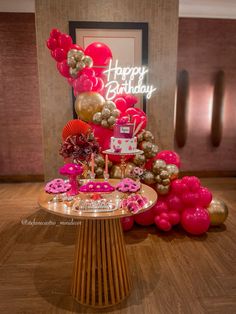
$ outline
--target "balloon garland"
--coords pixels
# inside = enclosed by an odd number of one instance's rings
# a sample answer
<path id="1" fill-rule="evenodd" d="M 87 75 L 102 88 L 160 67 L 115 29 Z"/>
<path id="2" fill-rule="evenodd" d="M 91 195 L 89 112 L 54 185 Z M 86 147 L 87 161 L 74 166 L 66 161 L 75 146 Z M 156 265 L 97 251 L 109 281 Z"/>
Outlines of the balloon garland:
<path id="1" fill-rule="evenodd" d="M 153 135 L 147 128 L 147 116 L 141 109 L 134 107 L 138 100 L 135 96 L 126 94 L 118 95 L 112 101 L 105 99 L 106 92 L 105 85 L 107 78 L 104 72 L 113 56 L 109 47 L 103 43 L 97 42 L 92 43 L 84 49 L 78 45 L 74 44 L 71 37 L 67 34 L 61 32 L 57 29 L 52 29 L 46 44 L 57 66 L 59 72 L 72 87 L 76 98 L 75 107 L 78 118 L 68 122 L 63 129 L 60 153 L 64 158 L 81 163 L 85 161 L 89 164 L 91 154 L 95 155 L 94 162 L 94 170 L 97 178 L 103 177 L 105 162 L 101 151 L 108 149 L 116 120 L 129 121 L 135 124 L 136 128 L 135 132 L 138 142 L 138 149 L 142 150 L 143 154 L 129 157 L 125 173 L 126 177 L 134 177 L 134 172 L 140 168 L 140 180 L 146 184 L 151 185 L 157 192 L 159 196 L 156 206 L 145 212 L 134 216 L 122 218 L 121 223 L 124 231 L 130 230 L 135 223 L 145 226 L 155 224 L 160 231 L 170 231 L 173 226 L 180 224 L 185 231 L 194 235 L 200 235 L 206 232 L 210 225 L 217 226 L 225 222 L 228 215 L 227 205 L 221 200 L 213 198 L 211 192 L 206 188 L 202 186 L 200 180 L 196 177 L 185 177 L 178 179 L 180 164 L 180 158 L 176 152 L 165 150 L 160 152 Z M 113 157 L 108 166 L 110 178 L 121 178 L 120 158 Z"/>

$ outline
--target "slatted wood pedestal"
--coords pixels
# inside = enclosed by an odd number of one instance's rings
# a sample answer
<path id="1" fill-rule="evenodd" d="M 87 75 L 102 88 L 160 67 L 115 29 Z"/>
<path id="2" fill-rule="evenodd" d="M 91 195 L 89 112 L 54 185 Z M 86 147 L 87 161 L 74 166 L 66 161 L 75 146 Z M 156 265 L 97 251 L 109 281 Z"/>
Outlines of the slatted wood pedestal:
<path id="1" fill-rule="evenodd" d="M 119 219 L 106 219 L 104 220 L 83 220 L 78 228 L 77 241 L 75 249 L 75 255 L 74 268 L 72 282 L 72 296 L 81 304 L 94 307 L 105 307 L 112 306 L 122 301 L 130 294 L 131 284 L 128 266 L 126 250 L 124 243 L 122 227 Z"/>

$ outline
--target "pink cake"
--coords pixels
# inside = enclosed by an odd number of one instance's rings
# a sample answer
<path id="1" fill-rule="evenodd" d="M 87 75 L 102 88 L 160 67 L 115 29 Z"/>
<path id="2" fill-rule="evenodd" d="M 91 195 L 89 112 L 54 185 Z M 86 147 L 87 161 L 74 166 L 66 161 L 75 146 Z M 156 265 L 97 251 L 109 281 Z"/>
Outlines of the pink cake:
<path id="1" fill-rule="evenodd" d="M 123 121 L 121 119 L 116 122 L 116 123 L 114 127 L 114 135 L 111 139 L 110 146 L 111 150 L 117 153 L 132 153 L 132 152 L 137 150 L 137 138 L 133 136 L 134 130 L 134 124 L 129 122 Z"/>

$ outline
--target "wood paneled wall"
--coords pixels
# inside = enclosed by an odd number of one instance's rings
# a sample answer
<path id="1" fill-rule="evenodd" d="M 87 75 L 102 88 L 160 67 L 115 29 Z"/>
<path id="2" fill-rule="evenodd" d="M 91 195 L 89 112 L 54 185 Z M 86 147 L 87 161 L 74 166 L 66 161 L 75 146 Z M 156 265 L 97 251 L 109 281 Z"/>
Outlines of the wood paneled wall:
<path id="1" fill-rule="evenodd" d="M 33 13 L 0 13 L 0 98 L 0 180 L 13 177 L 30 179 L 35 176 L 43 175 L 43 158 L 39 99 L 36 46 L 35 23 L 35 17 Z"/>
<path id="2" fill-rule="evenodd" d="M 236 125 L 235 121 L 236 115 L 236 64 L 235 60 L 236 56 L 236 20 L 211 19 L 191 18 L 181 18 L 179 22 L 178 65 L 178 74 L 184 70 L 188 72 L 189 89 L 187 105 L 187 137 L 185 146 L 181 147 L 176 144 L 176 150 L 180 154 L 182 161 L 182 169 L 186 171 L 200 171 L 214 173 L 235 174 L 236 168 L 235 156 L 236 154 Z"/>
<path id="3" fill-rule="evenodd" d="M 72 116 L 71 101 L 71 91 L 66 81 L 57 72 L 55 64 L 45 46 L 45 41 L 49 35 L 50 31 L 54 26 L 65 32 L 68 32 L 68 20 L 81 21 L 142 22 L 149 22 L 149 64 L 150 72 L 149 79 L 151 83 L 157 87 L 158 91 L 148 103 L 148 108 L 149 128 L 155 135 L 157 142 L 162 149 L 169 149 L 173 148 L 174 142 L 174 127 L 173 123 L 176 74 L 176 68 L 178 21 L 178 0 L 149 0 L 145 1 L 141 0 L 96 0 L 36 0 L 36 25 L 40 90 L 40 97 L 42 118 L 44 149 L 45 170 L 46 180 L 57 175 L 58 168 L 62 162 L 58 152 L 62 127 Z"/>

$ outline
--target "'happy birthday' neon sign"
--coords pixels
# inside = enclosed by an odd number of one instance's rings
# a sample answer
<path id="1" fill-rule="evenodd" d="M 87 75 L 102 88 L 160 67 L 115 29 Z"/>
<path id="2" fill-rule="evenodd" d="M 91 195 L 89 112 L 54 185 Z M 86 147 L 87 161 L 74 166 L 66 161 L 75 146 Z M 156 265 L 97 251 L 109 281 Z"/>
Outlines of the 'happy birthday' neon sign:
<path id="1" fill-rule="evenodd" d="M 146 94 L 147 99 L 150 99 L 153 93 L 157 89 L 150 85 L 145 85 L 143 82 L 145 76 L 148 72 L 148 69 L 145 67 L 122 67 L 118 66 L 118 60 L 116 60 L 113 67 L 112 59 L 109 64 L 108 70 L 104 71 L 108 78 L 108 82 L 105 84 L 106 92 L 106 99 L 109 100 L 115 99 L 116 95 L 127 93 L 125 94 Z M 134 85 L 134 80 L 138 81 L 136 85 Z"/>

